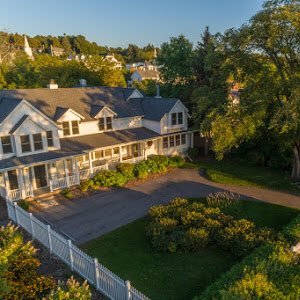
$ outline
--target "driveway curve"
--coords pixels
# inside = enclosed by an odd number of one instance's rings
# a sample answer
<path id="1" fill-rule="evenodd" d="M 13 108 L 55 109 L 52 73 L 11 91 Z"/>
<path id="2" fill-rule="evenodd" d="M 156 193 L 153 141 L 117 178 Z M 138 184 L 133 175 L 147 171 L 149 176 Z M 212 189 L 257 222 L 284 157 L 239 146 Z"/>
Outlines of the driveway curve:
<path id="1" fill-rule="evenodd" d="M 190 169 L 176 169 L 167 174 L 130 187 L 114 189 L 97 193 L 86 198 L 82 198 L 57 202 L 53 205 L 46 208 L 36 208 L 34 214 L 51 224 L 54 228 L 72 239 L 77 245 L 100 236 L 146 215 L 149 208 L 153 205 L 166 203 L 174 197 L 204 197 L 213 192 L 222 191 L 230 191 L 238 194 L 242 197 L 300 209 L 300 197 L 295 195 L 271 190 L 249 187 L 234 186 L 215 183 L 208 180 L 199 174 L 198 170 Z"/>

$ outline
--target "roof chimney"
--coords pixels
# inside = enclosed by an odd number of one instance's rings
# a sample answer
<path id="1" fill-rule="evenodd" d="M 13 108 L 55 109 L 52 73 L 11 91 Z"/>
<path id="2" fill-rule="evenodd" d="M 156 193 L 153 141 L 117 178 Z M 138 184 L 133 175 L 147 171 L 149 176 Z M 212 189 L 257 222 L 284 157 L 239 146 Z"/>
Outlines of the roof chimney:
<path id="1" fill-rule="evenodd" d="M 84 79 L 79 79 L 80 88 L 81 87 L 86 87 L 87 85 L 87 81 Z"/>
<path id="2" fill-rule="evenodd" d="M 156 87 L 156 91 L 157 91 L 155 98 L 161 98 L 160 93 L 160 87 L 157 83 Z"/>
<path id="3" fill-rule="evenodd" d="M 54 79 L 52 79 L 49 81 L 49 85 L 48 83 L 47 88 L 52 89 L 58 89 L 58 85 L 55 83 Z"/>

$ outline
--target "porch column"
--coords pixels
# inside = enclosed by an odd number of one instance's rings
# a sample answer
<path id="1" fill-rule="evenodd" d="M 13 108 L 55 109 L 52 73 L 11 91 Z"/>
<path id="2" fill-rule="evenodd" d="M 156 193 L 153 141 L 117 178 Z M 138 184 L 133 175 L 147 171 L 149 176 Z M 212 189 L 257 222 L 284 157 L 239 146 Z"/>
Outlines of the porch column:
<path id="1" fill-rule="evenodd" d="M 192 149 L 194 146 L 194 134 L 192 131 L 190 134 L 190 145 Z"/>
<path id="2" fill-rule="evenodd" d="M 23 175 L 23 170 L 21 169 L 17 169 L 17 174 L 18 180 L 19 190 L 21 190 L 21 195 L 22 199 L 26 198 L 26 193 L 24 180 Z"/>
<path id="3" fill-rule="evenodd" d="M 122 162 L 122 146 L 119 146 L 119 160 L 121 164 Z"/>
<path id="4" fill-rule="evenodd" d="M 80 176 L 79 172 L 78 163 L 76 158 L 72 158 L 74 166 L 75 172 L 77 179 L 78 185 L 80 182 Z"/>
<path id="5" fill-rule="evenodd" d="M 147 146 L 145 145 L 147 145 L 145 141 L 144 143 L 140 144 L 142 143 L 139 144 L 142 145 L 143 150 L 142 148 L 144 159 L 145 161 L 147 158 L 147 152 L 146 154 L 147 150 Z"/>
<path id="6" fill-rule="evenodd" d="M 69 187 L 69 183 L 68 172 L 68 168 L 66 159 L 63 160 L 63 161 L 65 173 L 67 187 Z"/>
<path id="7" fill-rule="evenodd" d="M 93 172 L 92 157 L 92 152 L 90 152 L 88 153 L 89 159 L 89 165 L 90 173 L 92 176 Z"/>
<path id="8" fill-rule="evenodd" d="M 4 178 L 5 192 L 5 198 L 9 200 L 10 186 L 9 180 L 8 173 L 9 172 L 5 171 L 3 173 Z"/>

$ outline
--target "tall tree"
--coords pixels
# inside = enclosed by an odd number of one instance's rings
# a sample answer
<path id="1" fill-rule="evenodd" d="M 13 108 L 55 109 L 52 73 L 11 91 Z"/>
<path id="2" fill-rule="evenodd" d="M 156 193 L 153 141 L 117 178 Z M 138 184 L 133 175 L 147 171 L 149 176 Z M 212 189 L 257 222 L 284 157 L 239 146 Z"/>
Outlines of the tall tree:
<path id="1" fill-rule="evenodd" d="M 280 137 L 280 147 L 293 149 L 292 168 L 292 179 L 300 180 L 300 53 L 300 6 L 298 0 L 273 0 L 264 2 L 263 10 L 257 13 L 249 22 L 238 30 L 229 30 L 226 35 L 228 59 L 238 81 L 243 82 L 244 88 L 239 105 L 227 109 L 226 113 L 216 119 L 213 125 L 214 141 L 214 149 L 220 158 L 227 152 L 259 134 L 262 127 L 274 132 Z"/>
<path id="2" fill-rule="evenodd" d="M 162 78 L 164 82 L 172 84 L 188 84 L 194 81 L 194 76 L 193 67 L 194 59 L 193 44 L 187 39 L 182 35 L 176 37 L 172 37 L 168 43 L 163 43 L 159 54 L 157 58 L 157 62 L 160 67 L 161 65 L 160 73 Z"/>

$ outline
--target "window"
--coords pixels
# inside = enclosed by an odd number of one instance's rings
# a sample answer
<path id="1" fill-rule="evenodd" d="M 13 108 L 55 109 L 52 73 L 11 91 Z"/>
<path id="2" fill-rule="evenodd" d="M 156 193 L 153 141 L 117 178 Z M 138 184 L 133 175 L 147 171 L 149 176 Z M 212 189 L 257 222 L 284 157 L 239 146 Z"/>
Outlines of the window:
<path id="1" fill-rule="evenodd" d="M 180 142 L 181 140 L 180 139 L 180 135 L 176 135 L 175 138 L 176 146 L 180 146 Z"/>
<path id="2" fill-rule="evenodd" d="M 117 148 L 113 148 L 113 154 L 115 155 L 119 154 L 119 147 L 115 147 Z"/>
<path id="3" fill-rule="evenodd" d="M 3 154 L 13 153 L 12 148 L 11 137 L 9 136 L 5 136 L 1 137 L 2 148 Z"/>
<path id="4" fill-rule="evenodd" d="M 182 134 L 181 137 L 181 144 L 184 145 L 186 144 L 186 134 Z"/>
<path id="5" fill-rule="evenodd" d="M 42 134 L 40 133 L 36 134 L 33 134 L 33 140 L 34 150 L 36 151 L 43 150 L 43 147 Z"/>
<path id="6" fill-rule="evenodd" d="M 53 133 L 52 131 L 47 131 L 46 134 L 47 139 L 47 143 L 48 147 L 52 147 L 54 146 Z"/>
<path id="7" fill-rule="evenodd" d="M 98 126 L 99 124 L 99 129 L 100 131 L 105 130 L 105 125 L 104 118 L 99 118 L 99 122 Z"/>
<path id="8" fill-rule="evenodd" d="M 94 152 L 94 158 L 95 160 L 99 160 L 99 159 L 103 158 L 103 150 L 98 151 Z"/>
<path id="9" fill-rule="evenodd" d="M 107 117 L 106 120 L 106 130 L 111 130 L 112 128 L 112 117 Z"/>
<path id="10" fill-rule="evenodd" d="M 24 136 L 20 136 L 21 144 L 21 148 L 23 153 L 27 152 L 31 152 L 30 136 L 28 135 L 22 135 Z"/>
<path id="11" fill-rule="evenodd" d="M 172 125 L 176 125 L 177 123 L 177 114 L 176 113 L 172 113 L 171 116 L 172 121 Z"/>
<path id="12" fill-rule="evenodd" d="M 183 124 L 183 114 L 184 113 L 180 112 L 178 114 L 178 124 Z"/>
<path id="13" fill-rule="evenodd" d="M 163 140 L 163 149 L 167 149 L 168 147 L 168 137 L 164 137 Z"/>
<path id="14" fill-rule="evenodd" d="M 112 155 L 112 149 L 106 149 L 105 152 L 105 157 L 108 157 Z"/>
<path id="15" fill-rule="evenodd" d="M 111 130 L 112 128 L 112 117 L 108 117 L 104 118 L 99 118 L 99 129 L 100 131 L 107 130 Z"/>
<path id="16" fill-rule="evenodd" d="M 74 135 L 79 134 L 79 121 L 71 121 L 72 127 L 72 134 Z"/>
<path id="17" fill-rule="evenodd" d="M 70 135 L 70 126 L 69 122 L 62 122 L 63 131 L 63 135 L 66 136 Z"/>
<path id="18" fill-rule="evenodd" d="M 139 155 L 139 145 L 137 144 L 133 144 L 132 147 L 132 151 L 133 157 L 138 157 Z"/>
<path id="19" fill-rule="evenodd" d="M 174 136 L 170 136 L 169 139 L 170 143 L 170 147 L 174 147 Z"/>

